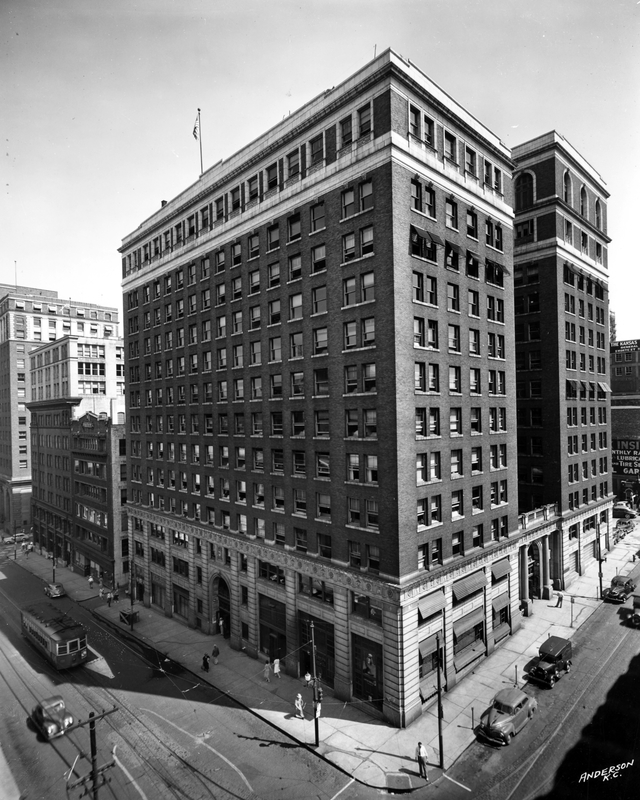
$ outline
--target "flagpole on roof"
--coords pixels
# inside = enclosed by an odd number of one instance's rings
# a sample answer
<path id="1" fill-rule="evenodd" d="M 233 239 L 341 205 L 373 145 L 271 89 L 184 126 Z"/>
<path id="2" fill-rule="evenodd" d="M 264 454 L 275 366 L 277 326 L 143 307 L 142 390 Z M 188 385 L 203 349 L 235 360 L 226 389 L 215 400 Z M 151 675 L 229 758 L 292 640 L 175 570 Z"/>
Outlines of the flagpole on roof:
<path id="1" fill-rule="evenodd" d="M 200 167 L 201 165 L 200 175 L 204 174 L 203 173 L 203 164 L 202 147 L 201 124 L 201 110 L 202 109 L 198 108 L 198 115 L 194 126 L 193 133 L 194 137 L 199 141 L 200 157 Z"/>

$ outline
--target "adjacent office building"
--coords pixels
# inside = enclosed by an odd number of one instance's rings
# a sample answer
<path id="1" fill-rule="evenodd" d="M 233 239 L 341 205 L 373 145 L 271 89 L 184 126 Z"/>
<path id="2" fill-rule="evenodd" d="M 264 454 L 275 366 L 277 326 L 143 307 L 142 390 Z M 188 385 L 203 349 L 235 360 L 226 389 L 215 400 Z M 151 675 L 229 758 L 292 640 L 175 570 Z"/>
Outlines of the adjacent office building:
<path id="1" fill-rule="evenodd" d="M 27 405 L 31 415 L 32 493 L 32 515 L 34 544 L 80 574 L 102 579 L 107 586 L 129 584 L 128 530 L 126 511 L 126 457 L 123 343 L 121 339 L 69 335 L 35 349 L 30 353 L 31 401 Z"/>
<path id="2" fill-rule="evenodd" d="M 132 580 L 137 599 L 206 632 L 223 632 L 233 645 L 261 658 L 280 658 L 292 675 L 312 671 L 311 622 L 315 639 L 317 676 L 341 698 L 354 700 L 396 725 L 408 725 L 435 697 L 439 661 L 445 689 L 451 687 L 521 624 L 521 602 L 529 597 L 528 558 L 533 541 L 546 549 L 559 515 L 555 494 L 518 516 L 516 440 L 512 163 L 508 147 L 410 62 L 388 50 L 343 83 L 325 92 L 230 158 L 216 165 L 126 236 L 121 247 L 124 294 Z"/>
<path id="3" fill-rule="evenodd" d="M 612 448 L 612 471 L 613 489 L 618 499 L 637 504 L 640 496 L 640 340 L 625 340 L 611 343 L 611 383 L 612 393 L 611 406 Z"/>
<path id="4" fill-rule="evenodd" d="M 60 299 L 57 292 L 28 287 L 0 284 L 0 372 L 3 376 L 0 385 L 0 525 L 10 532 L 21 529 L 28 531 L 31 525 L 31 461 L 29 431 L 30 415 L 26 405 L 31 396 L 28 356 L 34 348 L 68 334 L 91 335 L 107 339 L 118 335 L 118 313 L 116 309 L 77 301 Z"/>
<path id="5" fill-rule="evenodd" d="M 554 131 L 514 147 L 512 154 L 517 167 L 514 173 L 515 227 L 514 263 L 518 428 L 518 474 L 520 511 L 525 513 L 544 504 L 557 503 L 559 514 L 555 531 L 544 541 L 536 541 L 530 548 L 527 560 L 532 596 L 547 596 L 552 588 L 564 589 L 608 544 L 612 504 L 609 345 L 607 191 L 601 176 L 566 139 Z"/>

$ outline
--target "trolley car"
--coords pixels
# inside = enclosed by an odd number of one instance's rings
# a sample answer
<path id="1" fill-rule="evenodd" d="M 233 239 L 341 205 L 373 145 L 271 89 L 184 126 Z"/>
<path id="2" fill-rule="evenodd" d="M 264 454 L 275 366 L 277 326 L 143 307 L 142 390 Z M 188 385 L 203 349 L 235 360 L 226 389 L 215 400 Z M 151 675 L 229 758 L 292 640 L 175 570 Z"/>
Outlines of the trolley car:
<path id="1" fill-rule="evenodd" d="M 77 666 L 85 662 L 88 656 L 87 635 L 85 628 L 60 609 L 49 603 L 43 602 L 31 606 L 21 611 L 22 631 L 23 635 L 59 670 Z"/>

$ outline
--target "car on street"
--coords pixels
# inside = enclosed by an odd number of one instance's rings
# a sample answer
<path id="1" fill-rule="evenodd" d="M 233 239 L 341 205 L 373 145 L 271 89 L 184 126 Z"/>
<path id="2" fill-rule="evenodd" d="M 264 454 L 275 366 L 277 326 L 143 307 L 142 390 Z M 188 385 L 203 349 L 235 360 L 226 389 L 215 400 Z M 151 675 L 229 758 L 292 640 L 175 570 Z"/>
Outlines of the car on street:
<path id="1" fill-rule="evenodd" d="M 612 578 L 610 587 L 603 592 L 603 599 L 609 602 L 616 603 L 624 603 L 627 599 L 636 589 L 636 584 L 631 580 L 621 575 L 617 575 Z"/>
<path id="2" fill-rule="evenodd" d="M 62 735 L 74 724 L 74 717 L 67 711 L 64 700 L 61 695 L 56 695 L 41 701 L 33 710 L 31 716 L 32 722 L 48 741 Z"/>
<path id="3" fill-rule="evenodd" d="M 56 582 L 52 582 L 50 583 L 45 583 L 43 588 L 45 595 L 51 598 L 66 596 L 66 592 L 62 583 Z"/>
<path id="4" fill-rule="evenodd" d="M 491 743 L 502 745 L 508 745 L 514 737 L 534 715 L 537 709 L 537 700 L 516 688 L 507 688 L 498 692 L 494 698 L 491 705 L 482 715 L 477 731 L 479 737 Z"/>
<path id="5" fill-rule="evenodd" d="M 9 544 L 13 544 L 23 542 L 29 539 L 28 535 L 24 534 L 16 534 L 5 538 L 4 542 Z"/>
<path id="6" fill-rule="evenodd" d="M 572 661 L 572 642 L 557 636 L 550 636 L 539 646 L 539 660 L 529 672 L 529 679 L 553 687 L 563 671 L 567 673 L 571 671 Z"/>
<path id="7" fill-rule="evenodd" d="M 625 504 L 618 503 L 613 506 L 613 517 L 616 518 L 631 519 L 635 519 L 638 517 L 638 513 L 634 510 L 630 508 Z"/>

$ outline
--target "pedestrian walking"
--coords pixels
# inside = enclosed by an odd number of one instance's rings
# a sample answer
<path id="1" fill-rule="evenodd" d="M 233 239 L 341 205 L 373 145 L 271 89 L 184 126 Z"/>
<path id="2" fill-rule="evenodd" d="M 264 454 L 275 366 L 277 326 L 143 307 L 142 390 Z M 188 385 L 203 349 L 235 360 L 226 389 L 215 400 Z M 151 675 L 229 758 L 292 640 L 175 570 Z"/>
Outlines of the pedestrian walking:
<path id="1" fill-rule="evenodd" d="M 104 596 L 105 592 L 104 593 L 104 589 L 101 585 L 99 588 L 99 596 L 101 600 Z"/>
<path id="2" fill-rule="evenodd" d="M 298 693 L 294 704 L 297 711 L 297 715 L 299 718 L 304 719 L 304 710 L 305 704 L 300 693 Z"/>
<path id="3" fill-rule="evenodd" d="M 107 599 L 108 607 L 111 607 L 111 603 L 113 598 L 113 596 L 111 592 L 108 592 L 107 595 Z"/>
<path id="4" fill-rule="evenodd" d="M 113 600 L 115 603 L 119 602 L 119 589 L 116 587 L 113 594 Z"/>
<path id="5" fill-rule="evenodd" d="M 276 658 L 274 661 L 273 666 L 273 670 L 275 677 L 276 675 L 279 680 L 280 676 L 280 659 Z"/>
<path id="6" fill-rule="evenodd" d="M 99 584 L 101 588 L 103 585 L 103 580 L 102 576 L 100 576 L 99 580 Z"/>
<path id="7" fill-rule="evenodd" d="M 561 608 L 563 604 L 563 596 L 562 592 L 557 592 L 557 601 L 556 606 L 557 608 Z"/>
<path id="8" fill-rule="evenodd" d="M 212 650 L 212 654 L 214 665 L 218 664 L 219 651 L 220 653 L 218 646 L 214 645 Z"/>
<path id="9" fill-rule="evenodd" d="M 206 672 L 209 672 L 209 664 L 210 660 L 209 655 L 205 653 L 203 656 L 202 661 L 202 670 Z"/>
<path id="10" fill-rule="evenodd" d="M 219 628 L 220 634 L 224 639 L 224 622 L 222 618 L 222 616 L 219 620 Z"/>
<path id="11" fill-rule="evenodd" d="M 92 590 L 94 581 L 93 576 L 89 575 L 88 580 L 89 586 Z"/>
<path id="12" fill-rule="evenodd" d="M 263 671 L 263 675 L 266 682 L 270 682 L 270 678 L 271 666 L 269 661 L 267 661 L 264 666 Z"/>
<path id="13" fill-rule="evenodd" d="M 427 760 L 428 754 L 426 748 L 422 742 L 418 742 L 416 750 L 415 758 L 418 763 L 420 776 L 424 778 L 428 783 L 427 766 Z"/>

